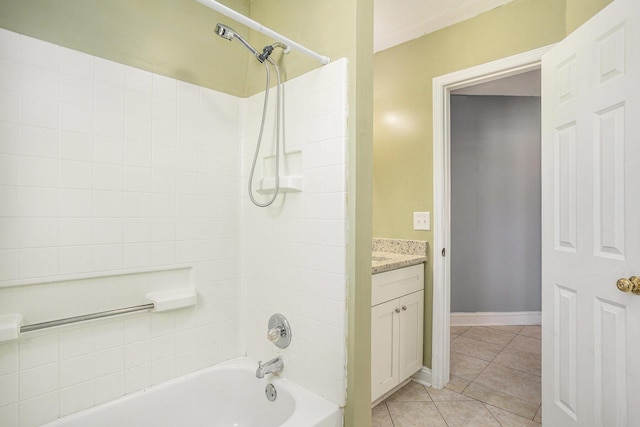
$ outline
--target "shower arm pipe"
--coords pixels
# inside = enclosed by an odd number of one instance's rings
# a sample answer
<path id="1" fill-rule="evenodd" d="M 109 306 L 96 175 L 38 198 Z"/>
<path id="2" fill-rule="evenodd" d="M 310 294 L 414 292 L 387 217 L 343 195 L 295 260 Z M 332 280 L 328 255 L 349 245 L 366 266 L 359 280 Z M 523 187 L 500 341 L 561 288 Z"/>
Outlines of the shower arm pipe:
<path id="1" fill-rule="evenodd" d="M 319 61 L 323 65 L 330 63 L 330 58 L 319 54 L 288 38 L 264 26 L 258 22 L 249 18 L 234 10 L 214 0 L 196 0 L 197 2 L 214 10 L 229 18 L 230 18 L 252 29 L 262 33 L 272 38 L 285 44 L 290 48 L 293 48 Z M 284 51 L 288 54 L 288 49 Z"/>

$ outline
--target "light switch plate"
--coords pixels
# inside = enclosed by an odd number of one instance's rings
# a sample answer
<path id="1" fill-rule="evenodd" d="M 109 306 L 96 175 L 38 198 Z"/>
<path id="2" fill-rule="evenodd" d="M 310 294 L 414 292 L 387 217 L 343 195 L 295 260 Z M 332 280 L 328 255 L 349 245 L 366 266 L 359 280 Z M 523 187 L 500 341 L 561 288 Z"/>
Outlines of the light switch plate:
<path id="1" fill-rule="evenodd" d="M 430 212 L 413 212 L 413 226 L 414 230 L 430 230 Z"/>

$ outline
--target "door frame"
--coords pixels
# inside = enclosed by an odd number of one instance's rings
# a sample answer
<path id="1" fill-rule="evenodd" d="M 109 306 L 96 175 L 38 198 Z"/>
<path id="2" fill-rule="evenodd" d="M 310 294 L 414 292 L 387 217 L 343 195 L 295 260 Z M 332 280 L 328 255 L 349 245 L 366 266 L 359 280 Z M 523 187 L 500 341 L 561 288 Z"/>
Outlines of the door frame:
<path id="1" fill-rule="evenodd" d="M 431 380 L 433 388 L 442 388 L 449 382 L 450 364 L 450 256 L 441 256 L 443 249 L 448 250 L 451 242 L 450 223 L 450 150 L 451 146 L 450 135 L 450 93 L 454 90 L 519 74 L 540 68 L 542 56 L 554 46 L 549 45 L 540 48 L 473 67 L 437 77 L 433 79 L 433 184 L 434 204 L 433 237 L 434 241 L 431 260 L 433 267 L 433 303 Z"/>

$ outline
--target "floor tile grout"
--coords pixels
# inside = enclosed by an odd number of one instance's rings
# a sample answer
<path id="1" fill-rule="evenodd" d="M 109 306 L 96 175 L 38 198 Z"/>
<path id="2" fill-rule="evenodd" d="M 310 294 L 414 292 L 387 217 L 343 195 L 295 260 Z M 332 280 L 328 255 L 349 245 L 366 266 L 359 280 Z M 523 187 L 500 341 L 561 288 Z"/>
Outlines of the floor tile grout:
<path id="1" fill-rule="evenodd" d="M 456 399 L 451 395 L 436 395 L 436 397 L 443 400 L 435 401 L 429 390 L 431 387 L 421 385 L 419 389 L 424 391 L 429 400 L 420 400 L 420 398 L 410 393 L 405 393 L 405 396 L 400 397 L 400 400 L 389 402 L 389 398 L 384 401 L 386 413 L 390 417 L 384 421 L 386 427 L 396 427 L 405 426 L 404 422 L 397 424 L 401 420 L 394 421 L 391 411 L 388 403 L 409 403 L 413 404 L 424 403 L 432 403 L 441 419 L 447 427 L 450 425 L 440 409 L 439 404 L 445 408 L 452 408 L 446 403 L 452 403 L 456 402 L 462 404 L 462 408 L 466 404 L 474 402 L 480 403 L 483 410 L 487 412 L 491 415 L 491 419 L 497 423 L 497 426 L 508 427 L 507 425 L 500 421 L 499 417 L 503 418 L 502 413 L 508 413 L 520 419 L 532 422 L 539 426 L 539 421 L 536 421 L 536 417 L 540 411 L 541 403 L 538 404 L 532 416 L 522 416 L 526 413 L 530 413 L 531 407 L 535 402 L 522 397 L 516 396 L 505 390 L 517 390 L 512 388 L 494 389 L 493 385 L 500 385 L 496 382 L 488 384 L 494 384 L 490 386 L 477 383 L 476 380 L 482 375 L 485 370 L 491 366 L 502 369 L 504 373 L 503 375 L 507 375 L 514 371 L 520 373 L 514 378 L 526 378 L 535 377 L 539 378 L 541 376 L 527 371 L 515 368 L 512 366 L 507 366 L 495 361 L 518 336 L 530 339 L 541 341 L 539 337 L 522 334 L 521 332 L 525 330 L 526 326 L 521 326 L 517 333 L 498 329 L 494 329 L 488 326 L 486 328 L 496 331 L 507 333 L 513 336 L 504 344 L 498 344 L 494 342 L 478 339 L 477 335 L 473 338 L 465 336 L 466 339 L 485 344 L 490 344 L 500 348 L 490 361 L 451 350 L 451 354 L 455 353 L 468 358 L 474 359 L 487 364 L 477 374 L 473 375 L 473 379 L 454 376 L 467 383 L 460 391 L 453 390 L 446 387 L 447 393 L 456 393 L 457 395 L 464 396 L 464 399 Z M 503 399 L 498 396 L 497 398 L 486 397 L 491 400 L 495 403 L 488 403 L 465 394 L 465 393 L 472 384 L 482 387 L 491 391 L 491 393 L 498 393 L 505 396 L 505 401 L 495 399 Z M 451 334 L 450 343 L 463 335 L 474 327 L 469 327 L 460 334 Z M 536 335 L 536 330 L 527 329 L 528 334 Z M 513 377 L 505 377 L 505 384 L 509 384 Z M 524 350 L 523 352 L 534 356 L 538 353 Z M 535 397 L 529 393 L 522 394 L 518 391 L 518 395 Z M 466 371 L 474 372 L 476 368 L 470 367 Z M 512 410 L 500 407 L 507 406 L 516 410 L 516 413 Z M 489 407 L 497 409 L 496 413 L 492 412 Z M 473 404 L 466 407 L 475 408 L 479 408 Z M 514 405 L 526 405 L 519 408 Z M 535 364 L 532 370 L 536 371 Z M 527 363 L 526 359 L 521 363 Z M 450 412 L 446 415 L 451 417 Z M 479 388 L 476 393 L 481 392 Z M 525 376 L 519 376 L 523 373 Z M 398 407 L 396 405 L 396 413 Z M 481 416 L 486 417 L 486 414 Z M 495 402 L 499 403 L 497 406 Z M 391 424 L 388 423 L 390 419 Z M 517 355 L 512 357 L 518 357 Z M 524 366 L 519 364 L 518 366 Z M 526 377 L 527 375 L 531 377 Z M 411 425 L 416 425 L 412 423 Z"/>

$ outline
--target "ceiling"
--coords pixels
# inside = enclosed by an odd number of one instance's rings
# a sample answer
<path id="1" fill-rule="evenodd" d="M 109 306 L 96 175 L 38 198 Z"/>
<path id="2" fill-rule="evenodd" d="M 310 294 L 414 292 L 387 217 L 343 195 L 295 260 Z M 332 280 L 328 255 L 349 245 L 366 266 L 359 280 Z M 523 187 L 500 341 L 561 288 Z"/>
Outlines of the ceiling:
<path id="1" fill-rule="evenodd" d="M 374 53 L 389 48 L 475 16 L 499 6 L 509 3 L 514 0 L 374 0 Z"/>

